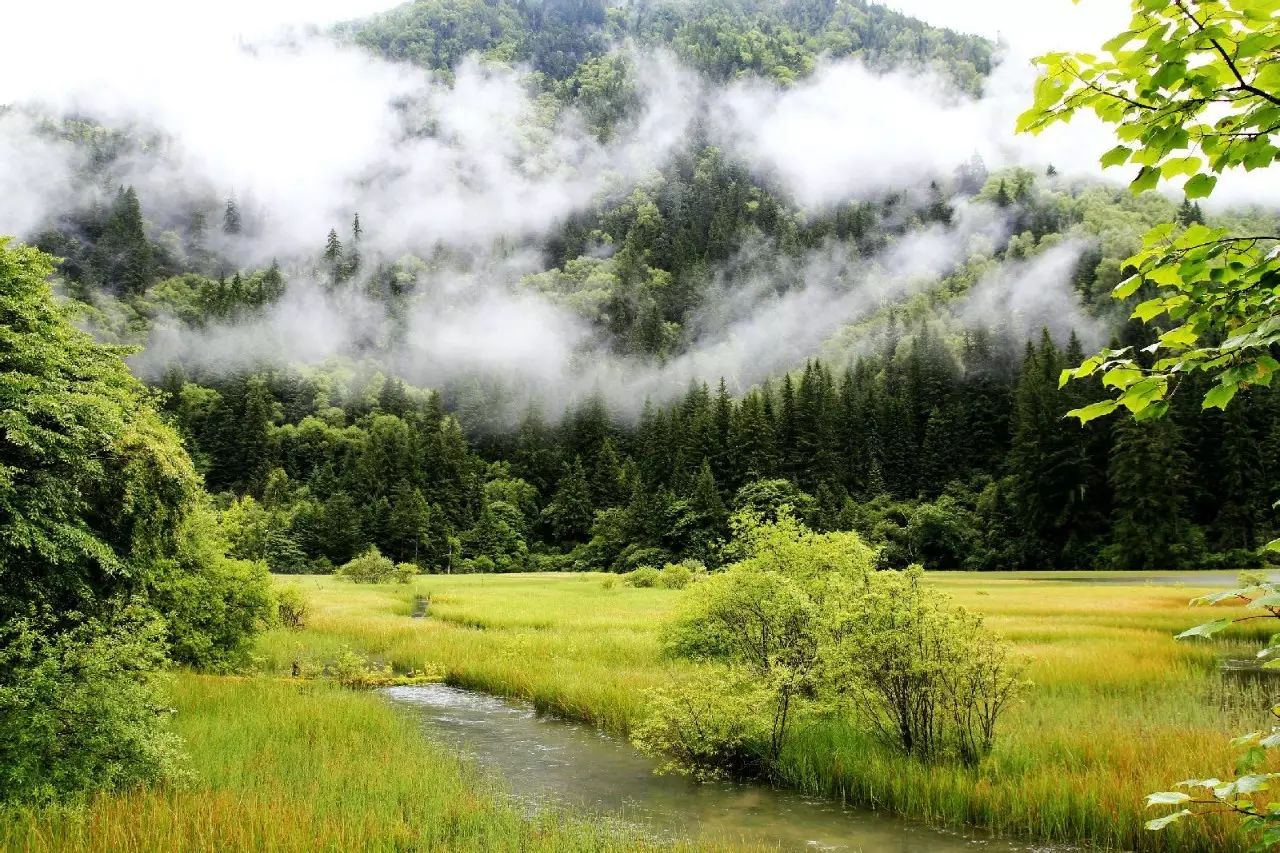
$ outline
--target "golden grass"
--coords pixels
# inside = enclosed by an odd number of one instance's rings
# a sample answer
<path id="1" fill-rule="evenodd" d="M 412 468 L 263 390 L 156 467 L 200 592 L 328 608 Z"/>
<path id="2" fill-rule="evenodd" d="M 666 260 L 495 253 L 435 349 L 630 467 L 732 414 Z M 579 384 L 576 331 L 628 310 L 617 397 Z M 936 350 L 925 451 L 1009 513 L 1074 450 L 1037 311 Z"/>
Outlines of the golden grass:
<path id="1" fill-rule="evenodd" d="M 932 582 L 980 613 L 1030 658 L 1031 693 L 1010 715 L 994 755 L 978 772 L 911 762 L 884 750 L 845 720 L 821 720 L 800 728 L 784 760 L 783 775 L 791 785 L 813 792 L 842 797 L 941 823 L 969 823 L 1036 840 L 1082 842 L 1127 849 L 1233 850 L 1242 844 L 1231 823 L 1206 819 L 1160 835 L 1142 830 L 1144 794 L 1190 776 L 1231 773 L 1234 753 L 1227 740 L 1261 721 L 1262 697 L 1222 683 L 1216 661 L 1228 646 L 1174 642 L 1171 635 L 1209 615 L 1186 607 L 1189 598 L 1207 589 L 1149 583 L 1143 575 L 1128 576 L 1125 584 L 1085 584 L 1032 575 L 956 574 L 932 575 Z M 644 711 L 645 691 L 665 681 L 675 663 L 660 658 L 659 628 L 680 594 L 662 589 L 604 588 L 600 575 L 424 576 L 409 586 L 358 587 L 329 578 L 296 578 L 312 603 L 313 619 L 304 632 L 272 631 L 260 643 L 267 669 L 285 673 L 293 659 L 324 660 L 348 645 L 403 670 L 438 667 L 452 683 L 529 701 L 544 710 L 583 720 L 622 735 Z M 431 595 L 429 618 L 409 619 L 415 595 Z M 1233 641 L 1240 651 L 1262 632 L 1256 628 Z"/>
<path id="2" fill-rule="evenodd" d="M 323 683 L 183 674 L 176 680 L 177 728 L 187 741 L 194 778 L 187 784 L 95 797 L 87 803 L 55 809 L 18 809 L 0 813 L 0 849 L 38 851 L 240 851 L 458 850 L 565 851 L 634 850 L 647 846 L 638 839 L 550 814 L 529 818 L 507 803 L 491 782 L 429 744 L 414 723 L 377 695 L 345 690 Z"/>

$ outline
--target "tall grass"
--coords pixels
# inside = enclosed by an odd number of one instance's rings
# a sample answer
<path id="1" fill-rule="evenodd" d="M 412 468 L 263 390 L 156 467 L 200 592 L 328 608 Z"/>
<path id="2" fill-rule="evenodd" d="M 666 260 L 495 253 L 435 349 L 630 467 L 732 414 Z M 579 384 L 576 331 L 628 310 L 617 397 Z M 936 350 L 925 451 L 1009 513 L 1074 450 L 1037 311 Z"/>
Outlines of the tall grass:
<path id="1" fill-rule="evenodd" d="M 645 842 L 604 827 L 566 820 L 557 815 L 526 816 L 505 801 L 488 780 L 430 745 L 413 723 L 380 697 L 317 683 L 292 683 L 278 679 L 181 676 L 176 681 L 177 727 L 188 743 L 192 777 L 188 784 L 96 797 L 84 804 L 51 809 L 16 809 L 0 813 L 0 849 L 38 851 L 188 851 L 511 850 L 580 851 L 644 849 Z"/>
<path id="2" fill-rule="evenodd" d="M 1230 773 L 1234 756 L 1228 738 L 1263 721 L 1264 698 L 1223 684 L 1217 669 L 1218 656 L 1259 636 L 1242 634 L 1222 645 L 1175 643 L 1171 636 L 1204 614 L 1187 610 L 1187 600 L 1202 589 L 1145 583 L 1143 576 L 1129 576 L 1125 585 L 1081 584 L 1032 575 L 932 575 L 932 582 L 980 613 L 1031 659 L 1032 690 L 1004 723 L 995 753 L 978 770 L 923 764 L 888 751 L 843 714 L 801 724 L 782 761 L 781 779 L 797 788 L 945 824 L 970 824 L 1045 842 L 1071 842 L 1140 850 L 1219 851 L 1241 849 L 1234 823 L 1208 819 L 1158 834 L 1144 831 L 1143 795 L 1190 776 Z M 294 659 L 326 660 L 348 645 L 403 670 L 438 667 L 455 684 L 530 701 L 539 708 L 624 734 L 644 711 L 645 691 L 664 682 L 680 663 L 661 659 L 658 630 L 680 594 L 660 589 L 606 588 L 592 575 L 420 577 L 412 586 L 357 587 L 327 578 L 300 579 L 313 607 L 312 623 L 303 632 L 274 631 L 262 639 L 261 651 L 269 669 L 285 673 Z M 429 617 L 410 619 L 415 595 L 430 594 Z"/>

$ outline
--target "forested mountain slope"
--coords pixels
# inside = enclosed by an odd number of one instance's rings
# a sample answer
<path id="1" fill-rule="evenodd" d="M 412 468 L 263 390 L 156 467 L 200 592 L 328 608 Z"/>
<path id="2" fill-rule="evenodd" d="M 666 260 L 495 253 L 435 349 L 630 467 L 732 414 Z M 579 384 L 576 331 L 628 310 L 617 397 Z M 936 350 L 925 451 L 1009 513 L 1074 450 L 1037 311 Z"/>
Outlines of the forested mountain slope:
<path id="1" fill-rule="evenodd" d="M 331 37 L 378 59 L 381 75 L 429 74 L 430 89 L 394 101 L 395 143 L 344 185 L 326 236 L 238 188 L 184 172 L 181 143 L 152 128 L 16 107 L 4 118 L 30 123 L 37 138 L 74 152 L 76 200 L 50 212 L 25 236 L 62 259 L 60 283 L 85 325 L 107 340 L 144 345 L 133 366 L 152 383 L 222 507 L 233 554 L 291 572 L 341 565 L 370 546 L 429 569 L 626 568 L 691 558 L 717 564 L 732 510 L 793 504 L 816 529 L 859 529 L 893 566 L 919 561 L 933 568 L 1182 567 L 1248 564 L 1277 526 L 1272 507 L 1280 449 L 1278 401 L 1264 390 L 1226 413 L 1201 413 L 1189 392 L 1143 442 L 1129 423 L 1080 426 L 1061 417 L 1091 392 L 1057 385 L 1060 371 L 1109 339 L 1144 346 L 1152 335 L 1109 298 L 1143 232 L 1158 221 L 1276 224 L 1265 211 L 1211 212 L 1155 195 L 1140 196 L 1044 165 L 985 164 L 975 146 L 944 166 L 866 161 L 859 176 L 796 173 L 764 131 L 779 113 L 833 94 L 833 79 L 932 88 L 946 110 L 981 102 L 996 60 L 995 47 L 862 2 L 533 2 L 426 0 L 339 27 Z M 867 125 L 859 135 L 901 132 Z"/>

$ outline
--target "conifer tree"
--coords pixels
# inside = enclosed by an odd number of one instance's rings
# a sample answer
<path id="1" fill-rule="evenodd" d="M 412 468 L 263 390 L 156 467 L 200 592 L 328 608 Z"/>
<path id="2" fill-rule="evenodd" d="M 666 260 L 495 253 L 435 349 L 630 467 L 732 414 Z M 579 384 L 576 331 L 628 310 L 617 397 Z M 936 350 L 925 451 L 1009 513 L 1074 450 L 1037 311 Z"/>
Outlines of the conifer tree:
<path id="1" fill-rule="evenodd" d="M 223 233 L 234 236 L 242 234 L 242 224 L 241 215 L 238 206 L 233 198 L 228 198 L 225 205 L 223 219 Z"/>
<path id="2" fill-rule="evenodd" d="M 593 506 L 597 509 L 623 505 L 626 501 L 629 494 L 623 479 L 622 467 L 612 439 L 606 438 L 595 458 L 590 479 L 590 484 Z"/>
<path id="3" fill-rule="evenodd" d="M 594 514 L 590 489 L 580 456 L 576 458 L 562 479 L 552 500 L 543 510 L 542 519 L 558 542 L 570 544 L 585 541 L 589 533 Z"/>
<path id="4" fill-rule="evenodd" d="M 329 276 L 330 284 L 335 287 L 344 280 L 346 271 L 345 267 L 343 246 L 335 229 L 331 229 L 327 236 L 325 248 L 322 257 Z"/>
<path id="5" fill-rule="evenodd" d="M 1116 501 L 1111 539 L 1103 555 L 1112 567 L 1123 569 L 1151 569 L 1194 564 L 1202 544 L 1200 531 L 1188 523 L 1183 514 L 1189 461 L 1183 448 L 1179 429 L 1170 418 L 1146 422 L 1125 419 L 1115 424 L 1116 437 L 1108 473 Z"/>
<path id="6" fill-rule="evenodd" d="M 155 277 L 156 269 L 153 248 L 146 235 L 139 201 L 133 186 L 120 188 L 96 244 L 91 261 L 91 267 L 97 280 L 117 293 L 135 295 L 142 294 Z"/>

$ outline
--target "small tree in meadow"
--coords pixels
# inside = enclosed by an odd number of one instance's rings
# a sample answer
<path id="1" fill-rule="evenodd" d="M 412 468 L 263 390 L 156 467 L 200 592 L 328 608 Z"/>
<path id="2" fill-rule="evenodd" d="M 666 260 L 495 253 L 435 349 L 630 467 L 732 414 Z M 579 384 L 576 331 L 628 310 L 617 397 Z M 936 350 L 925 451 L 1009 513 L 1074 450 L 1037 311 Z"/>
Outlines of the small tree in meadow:
<path id="1" fill-rule="evenodd" d="M 980 760 L 993 746 L 998 720 L 1021 689 L 1024 664 L 1015 658 L 1009 648 L 984 629 L 982 618 L 956 605 L 923 584 L 923 573 L 917 565 L 904 572 L 882 572 L 867 576 L 860 589 L 843 602 L 834 617 L 834 639 L 827 647 L 827 684 L 853 705 L 858 715 L 889 743 L 924 759 L 951 753 L 970 765 Z"/>
<path id="2" fill-rule="evenodd" d="M 390 582 L 397 577 L 396 566 L 391 560 L 383 556 L 375 545 L 370 548 L 338 569 L 336 574 L 356 583 L 369 583 L 373 584 Z"/>

